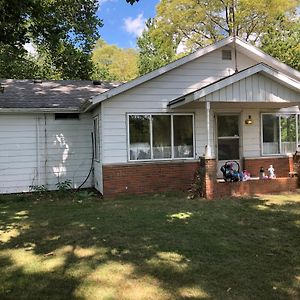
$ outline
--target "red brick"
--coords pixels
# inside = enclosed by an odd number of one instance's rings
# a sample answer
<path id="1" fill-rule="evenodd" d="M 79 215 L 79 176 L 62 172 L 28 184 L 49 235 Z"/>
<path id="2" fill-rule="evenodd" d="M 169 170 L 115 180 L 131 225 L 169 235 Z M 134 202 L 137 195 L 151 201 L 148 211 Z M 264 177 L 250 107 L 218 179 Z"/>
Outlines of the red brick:
<path id="1" fill-rule="evenodd" d="M 258 177 L 260 168 L 263 167 L 267 176 L 268 172 L 268 169 L 270 165 L 274 165 L 273 166 L 275 170 L 276 177 L 287 177 L 289 176 L 289 172 L 293 171 L 293 162 L 292 158 L 288 157 L 276 157 L 272 158 L 268 157 L 268 158 L 249 159 L 245 158 L 244 157 L 243 168 L 249 171 L 252 177 Z"/>
<path id="2" fill-rule="evenodd" d="M 148 163 L 140 163 L 124 165 L 107 165 L 103 166 L 103 171 L 104 197 L 113 197 L 122 194 L 142 194 L 154 192 L 181 191 L 187 190 L 193 181 L 195 173 L 199 167 L 199 162 L 195 161 L 180 161 L 182 162 Z"/>

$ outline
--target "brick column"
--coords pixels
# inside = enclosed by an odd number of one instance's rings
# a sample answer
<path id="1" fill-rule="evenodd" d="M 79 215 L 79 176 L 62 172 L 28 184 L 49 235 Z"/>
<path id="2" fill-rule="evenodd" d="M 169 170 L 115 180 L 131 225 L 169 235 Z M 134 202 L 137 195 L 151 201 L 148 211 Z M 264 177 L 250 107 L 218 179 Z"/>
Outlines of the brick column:
<path id="1" fill-rule="evenodd" d="M 204 194 L 205 198 L 210 199 L 214 198 L 214 190 L 216 182 L 217 168 L 216 160 L 214 159 L 209 158 L 209 159 L 203 157 L 203 158 L 199 159 L 201 160 L 201 166 L 204 166 L 204 172 L 205 170 L 204 177 L 204 187 L 205 189 Z"/>

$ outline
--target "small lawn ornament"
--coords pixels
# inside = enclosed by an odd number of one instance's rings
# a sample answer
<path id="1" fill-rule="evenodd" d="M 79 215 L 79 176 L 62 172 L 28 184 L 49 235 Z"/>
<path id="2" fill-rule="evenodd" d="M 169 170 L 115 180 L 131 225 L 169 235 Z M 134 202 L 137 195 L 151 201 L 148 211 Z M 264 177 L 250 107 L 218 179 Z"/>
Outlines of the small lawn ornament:
<path id="1" fill-rule="evenodd" d="M 241 180 L 245 181 L 249 180 L 251 176 L 250 172 L 247 170 L 243 170 L 243 179 Z"/>
<path id="2" fill-rule="evenodd" d="M 262 167 L 260 167 L 259 174 L 259 179 L 264 179 L 265 177 L 264 168 Z"/>
<path id="3" fill-rule="evenodd" d="M 276 178 L 275 172 L 275 168 L 274 170 L 273 165 L 270 165 L 268 169 L 269 174 L 269 178 L 271 179 Z"/>

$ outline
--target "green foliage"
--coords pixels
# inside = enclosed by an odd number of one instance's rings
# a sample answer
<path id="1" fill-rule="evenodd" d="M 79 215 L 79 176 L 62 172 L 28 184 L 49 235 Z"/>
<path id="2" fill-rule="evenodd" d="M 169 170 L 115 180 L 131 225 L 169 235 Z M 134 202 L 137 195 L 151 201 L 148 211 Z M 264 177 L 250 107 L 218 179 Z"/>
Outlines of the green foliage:
<path id="1" fill-rule="evenodd" d="M 76 195 L 76 198 L 79 200 L 88 200 L 94 197 L 95 197 L 95 193 L 93 191 L 89 190 L 81 190 L 83 191 L 79 191 Z"/>
<path id="2" fill-rule="evenodd" d="M 92 70 L 92 65 L 89 54 L 95 42 L 99 37 L 98 27 L 102 26 L 102 22 L 97 16 L 98 0 L 66 0 L 62 1 L 58 0 L 42 0 L 38 1 L 34 0 L 22 1 L 12 0 L 8 1 L 4 0 L 0 0 L 0 28 L 2 29 L 0 33 L 0 62 L 2 62 L 0 69 L 0 73 L 1 77 L 10 78 L 25 78 L 40 77 L 52 79 L 86 79 L 90 78 Z M 37 47 L 38 56 L 29 58 L 23 46 L 29 42 L 33 43 Z"/>
<path id="3" fill-rule="evenodd" d="M 168 195 L 160 194 L 144 196 L 128 196 L 110 201 L 99 201 L 99 197 L 93 197 L 84 201 L 74 201 L 74 194 L 68 193 L 62 196 L 58 193 L 47 193 L 43 198 L 36 194 L 0 195 L 0 299 L 46 299 L 57 300 L 61 299 L 76 300 L 82 299 L 173 300 L 201 299 L 244 300 L 253 299 L 262 300 L 299 300 L 300 237 L 299 232 L 300 202 L 299 194 L 289 194 L 239 199 L 227 199 L 215 201 L 187 201 L 185 196 L 178 194 Z"/>
<path id="4" fill-rule="evenodd" d="M 261 46 L 262 50 L 299 71 L 300 71 L 300 22 L 295 22 L 288 19 L 283 16 L 281 16 L 274 25 L 268 27 L 266 34 L 263 37 L 261 41 Z"/>
<path id="5" fill-rule="evenodd" d="M 203 0 L 161 0 L 157 6 L 157 13 L 138 42 L 141 54 L 140 53 L 139 69 L 141 74 L 151 71 L 178 58 L 176 51 L 180 45 L 184 46 L 186 54 L 233 34 L 233 32 L 247 41 L 255 43 L 259 41 L 277 21 L 279 15 L 287 15 L 293 24 L 297 24 L 296 9 L 300 2 L 295 0 L 263 0 L 259 1 L 253 0 L 235 0 L 235 9 L 232 8 L 233 0 L 213 0 L 209 1 Z M 291 49 L 292 61 L 299 61 L 298 56 L 295 57 Z"/>
<path id="6" fill-rule="evenodd" d="M 149 72 L 165 65 L 169 63 L 175 59 L 176 51 L 176 45 L 172 43 L 165 44 L 167 43 L 159 36 L 152 36 L 152 32 L 155 28 L 155 24 L 153 19 L 149 19 L 146 24 L 146 28 L 140 38 L 138 38 L 137 43 L 139 50 L 139 57 L 138 64 L 139 74 L 143 75 Z"/>
<path id="7" fill-rule="evenodd" d="M 188 198 L 191 199 L 199 198 L 200 197 L 204 197 L 205 187 L 205 168 L 203 167 L 199 167 L 194 176 L 194 180 L 189 190 L 189 194 Z"/>
<path id="8" fill-rule="evenodd" d="M 56 188 L 57 188 L 59 192 L 63 192 L 63 193 L 73 188 L 72 185 L 72 181 L 68 179 L 67 180 L 60 182 L 56 183 Z"/>
<path id="9" fill-rule="evenodd" d="M 29 55 L 25 51 L 18 51 L 16 48 L 9 45 L 2 45 L 2 47 L 0 42 L 0 78 L 15 78 L 22 79 L 31 78 L 35 78 L 39 71 L 39 66 L 38 68 L 37 62 L 35 58 Z"/>
<path id="10" fill-rule="evenodd" d="M 29 188 L 31 192 L 34 192 L 43 193 L 48 191 L 47 187 L 44 185 L 30 185 Z"/>
<path id="11" fill-rule="evenodd" d="M 133 49 L 125 49 L 119 48 L 115 45 L 111 45 L 107 44 L 104 40 L 100 39 L 97 42 L 92 54 L 92 59 L 94 66 L 93 79 L 108 80 L 128 81 L 137 77 L 138 72 L 137 67 L 138 53 Z"/>

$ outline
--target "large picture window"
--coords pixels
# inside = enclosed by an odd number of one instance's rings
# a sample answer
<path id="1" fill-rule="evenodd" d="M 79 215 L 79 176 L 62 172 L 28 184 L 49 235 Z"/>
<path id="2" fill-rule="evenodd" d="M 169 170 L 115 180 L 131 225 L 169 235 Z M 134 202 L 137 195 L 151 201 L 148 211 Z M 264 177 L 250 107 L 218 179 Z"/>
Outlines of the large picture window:
<path id="1" fill-rule="evenodd" d="M 263 154 L 281 154 L 294 153 L 297 148 L 297 114 L 262 114 L 262 135 L 263 143 L 262 147 L 263 151 Z"/>
<path id="2" fill-rule="evenodd" d="M 129 137 L 128 140 L 129 156 L 129 160 L 171 159 L 188 158 L 194 158 L 194 148 L 193 115 L 189 114 L 147 114 L 143 115 L 139 114 L 132 114 L 128 116 Z"/>

